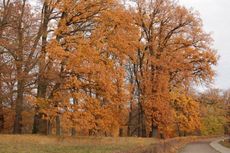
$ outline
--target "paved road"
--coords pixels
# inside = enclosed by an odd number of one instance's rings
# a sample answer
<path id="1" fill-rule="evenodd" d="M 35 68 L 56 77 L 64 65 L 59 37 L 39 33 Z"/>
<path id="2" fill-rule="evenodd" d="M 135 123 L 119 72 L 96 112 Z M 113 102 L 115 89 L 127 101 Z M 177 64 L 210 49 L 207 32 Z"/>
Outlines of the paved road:
<path id="1" fill-rule="evenodd" d="M 187 145 L 182 149 L 180 153 L 220 153 L 218 152 L 209 145 L 209 142 L 197 142 L 195 143 L 191 143 Z"/>

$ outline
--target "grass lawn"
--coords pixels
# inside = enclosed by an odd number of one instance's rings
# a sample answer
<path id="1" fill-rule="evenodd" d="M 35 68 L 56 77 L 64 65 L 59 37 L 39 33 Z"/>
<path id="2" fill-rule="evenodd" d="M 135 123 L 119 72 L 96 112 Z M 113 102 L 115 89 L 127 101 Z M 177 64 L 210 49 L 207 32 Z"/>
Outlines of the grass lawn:
<path id="1" fill-rule="evenodd" d="M 220 144 L 228 148 L 230 148 L 230 143 L 229 139 L 227 139 L 223 141 L 220 141 Z"/>
<path id="2" fill-rule="evenodd" d="M 0 153 L 114 153 L 126 151 L 138 148 L 146 147 L 148 145 L 156 143 L 158 141 L 156 139 L 148 138 L 122 138 L 100 137 L 57 137 L 51 136 L 29 135 L 0 135 Z"/>

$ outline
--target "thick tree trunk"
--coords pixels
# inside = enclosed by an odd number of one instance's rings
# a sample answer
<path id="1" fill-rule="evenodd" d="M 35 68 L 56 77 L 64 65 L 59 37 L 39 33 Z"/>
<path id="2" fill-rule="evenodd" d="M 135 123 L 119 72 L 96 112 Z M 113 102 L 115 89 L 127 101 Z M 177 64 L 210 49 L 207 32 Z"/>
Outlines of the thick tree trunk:
<path id="1" fill-rule="evenodd" d="M 131 124 L 132 112 L 130 110 L 129 114 L 129 118 L 127 130 L 127 135 L 130 136 L 131 136 Z"/>
<path id="2" fill-rule="evenodd" d="M 36 113 L 34 117 L 33 130 L 33 134 L 38 134 L 36 133 L 43 134 L 47 134 L 49 133 L 48 129 L 49 129 L 48 127 L 48 123 L 49 121 L 45 119 L 41 118 L 46 114 L 44 114 L 40 112 L 39 113 L 40 109 L 38 105 L 35 109 Z M 37 97 L 40 98 L 46 98 L 46 92 L 47 86 L 45 82 L 44 82 L 42 77 L 39 76 L 38 83 L 38 90 Z"/>
<path id="3" fill-rule="evenodd" d="M 17 85 L 17 93 L 15 109 L 15 115 L 13 133 L 16 134 L 21 134 L 22 130 L 22 126 L 21 122 L 22 120 L 23 102 L 25 80 L 24 81 L 25 74 L 23 73 L 25 73 L 23 69 L 24 65 L 23 66 L 24 58 L 24 39 L 23 18 L 25 10 L 26 0 L 23 0 L 22 3 L 21 11 L 18 22 L 17 28 L 17 39 L 18 47 L 16 51 L 17 56 L 16 67 L 17 75 L 16 73 Z"/>
<path id="4" fill-rule="evenodd" d="M 47 122 L 47 133 L 45 134 L 49 135 L 53 133 L 52 132 L 51 121 L 49 120 L 45 121 Z"/>
<path id="5" fill-rule="evenodd" d="M 42 42 L 42 46 L 40 58 L 39 63 L 39 73 L 38 80 L 37 97 L 40 98 L 46 98 L 47 88 L 47 81 L 45 77 L 44 77 L 46 61 L 46 53 L 47 35 L 47 31 L 48 27 L 49 19 L 51 13 L 49 9 L 49 7 L 46 1 L 45 1 L 43 5 L 43 21 L 40 28 L 41 28 Z M 36 113 L 34 117 L 33 132 L 35 135 L 36 133 L 43 134 L 47 134 L 51 133 L 50 121 L 46 120 L 45 120 L 41 117 L 46 114 L 44 114 L 39 112 L 40 110 L 39 106 L 37 106 L 36 109 Z M 42 129 L 44 130 L 41 130 Z"/>
<path id="6" fill-rule="evenodd" d="M 71 136 L 76 136 L 76 129 L 75 128 L 71 128 Z"/>
<path id="7" fill-rule="evenodd" d="M 49 120 L 43 119 L 43 117 L 45 114 L 37 112 L 34 116 L 34 119 L 32 133 L 35 134 L 42 134 L 47 135 L 51 133 L 50 130 L 51 132 L 50 122 Z"/>
<path id="8" fill-rule="evenodd" d="M 131 101 L 130 104 L 130 108 L 129 117 L 128 124 L 127 135 L 130 136 L 131 136 L 131 132 L 132 120 L 133 117 L 132 116 L 133 109 L 132 105 L 133 105 Z"/>
<path id="9" fill-rule="evenodd" d="M 119 136 L 122 137 L 123 137 L 123 129 L 121 128 L 119 128 Z"/>
<path id="10" fill-rule="evenodd" d="M 182 135 L 180 128 L 178 123 L 176 124 L 177 128 L 177 132 L 179 137 L 183 136 Z"/>
<path id="11" fill-rule="evenodd" d="M 60 116 L 58 114 L 56 117 L 56 135 L 59 136 L 61 135 L 61 125 Z"/>
<path id="12" fill-rule="evenodd" d="M 144 115 L 144 111 L 142 106 L 139 102 L 138 120 L 138 137 L 146 137 L 147 136 L 146 133 L 146 129 Z"/>
<path id="13" fill-rule="evenodd" d="M 34 120 L 33 125 L 32 134 L 34 134 L 38 133 L 39 129 L 38 127 L 39 123 L 39 115 L 37 112 L 34 116 Z"/>
<path id="14" fill-rule="evenodd" d="M 142 137 L 147 137 L 146 128 L 144 118 L 144 114 L 142 112 Z"/>
<path id="15" fill-rule="evenodd" d="M 15 111 L 15 115 L 14 126 L 13 133 L 16 134 L 21 134 L 22 130 L 22 116 L 23 106 L 23 102 L 24 86 L 24 81 L 22 80 L 20 80 L 18 81 L 17 90 L 16 104 Z"/>
<path id="16" fill-rule="evenodd" d="M 151 134 L 153 134 L 151 136 L 155 138 L 158 136 L 158 129 L 157 125 L 152 125 L 152 130 Z"/>

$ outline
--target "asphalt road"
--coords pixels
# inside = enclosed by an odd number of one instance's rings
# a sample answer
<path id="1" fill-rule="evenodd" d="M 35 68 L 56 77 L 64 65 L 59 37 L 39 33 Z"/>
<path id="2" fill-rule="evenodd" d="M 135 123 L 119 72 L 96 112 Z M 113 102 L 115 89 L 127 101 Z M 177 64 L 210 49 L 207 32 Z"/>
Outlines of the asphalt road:
<path id="1" fill-rule="evenodd" d="M 191 143 L 187 145 L 182 149 L 180 153 L 220 153 L 218 152 L 209 145 L 209 142 L 197 142 L 195 143 Z"/>

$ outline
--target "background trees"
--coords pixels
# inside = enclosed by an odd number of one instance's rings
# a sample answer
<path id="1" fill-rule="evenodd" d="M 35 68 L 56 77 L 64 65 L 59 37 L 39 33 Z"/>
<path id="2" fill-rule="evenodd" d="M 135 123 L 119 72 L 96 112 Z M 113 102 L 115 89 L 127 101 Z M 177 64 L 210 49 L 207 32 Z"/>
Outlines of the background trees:
<path id="1" fill-rule="evenodd" d="M 175 131 L 180 135 L 191 134 L 200 130 L 202 124 L 206 124 L 202 117 L 208 116 L 209 108 L 203 106 L 203 99 L 190 94 L 189 89 L 195 84 L 209 84 L 215 74 L 211 66 L 217 63 L 217 55 L 211 47 L 211 37 L 203 31 L 201 20 L 197 14 L 169 0 L 157 0 L 153 1 L 139 0 L 129 9 L 116 0 L 83 1 L 63 0 L 43 0 L 36 11 L 26 0 L 5 0 L 1 3 L 0 62 L 0 131 L 4 129 L 7 113 L 12 115 L 10 123 L 15 123 L 7 128 L 15 133 L 23 133 L 28 132 L 48 134 L 56 133 L 58 135 L 64 134 L 99 135 L 127 135 L 170 137 L 175 136 Z"/>
<path id="2" fill-rule="evenodd" d="M 7 100 L 8 104 L 10 102 L 11 104 L 7 106 L 15 110 L 14 126 L 13 131 L 15 133 L 21 133 L 22 127 L 21 123 L 22 119 L 22 114 L 26 101 L 25 97 L 33 92 L 34 81 L 35 75 L 34 70 L 37 60 L 38 53 L 36 49 L 38 44 L 37 41 L 41 38 L 37 38 L 37 33 L 38 29 L 37 22 L 38 21 L 37 14 L 32 13 L 32 9 L 30 5 L 25 0 L 21 1 L 6 1 L 4 0 L 2 4 L 1 11 L 1 18 L 2 16 L 1 25 L 1 35 L 0 39 L 1 45 L 1 52 L 2 62 L 10 69 L 7 69 L 6 74 L 3 74 L 2 77 L 4 78 L 3 82 L 2 87 L 3 92 L 8 93 L 9 96 L 12 96 Z M 7 94 L 2 95 L 7 96 Z M 4 76 L 6 75 L 5 79 Z"/>
<path id="3" fill-rule="evenodd" d="M 227 120 L 227 116 L 228 106 L 225 100 L 225 96 L 223 91 L 222 93 L 221 90 L 217 89 L 209 89 L 209 90 L 205 92 L 200 95 L 199 100 L 201 104 L 201 112 L 202 122 L 201 133 L 205 135 L 216 134 L 224 134 L 225 132 L 225 126 L 227 126 L 228 125 Z M 226 95 L 226 90 L 225 93 Z"/>

